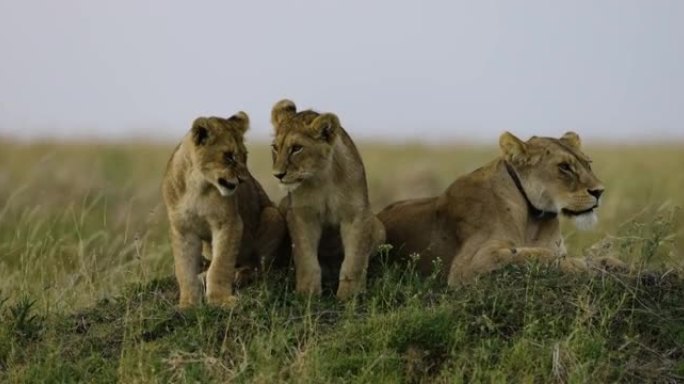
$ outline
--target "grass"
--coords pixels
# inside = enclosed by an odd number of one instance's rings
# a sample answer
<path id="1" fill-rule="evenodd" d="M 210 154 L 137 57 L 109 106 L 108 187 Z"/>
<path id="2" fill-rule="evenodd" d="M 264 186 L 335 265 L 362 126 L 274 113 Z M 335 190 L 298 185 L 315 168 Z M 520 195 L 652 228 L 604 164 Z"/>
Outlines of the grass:
<path id="1" fill-rule="evenodd" d="M 239 305 L 231 311 L 205 307 L 182 313 L 175 309 L 177 294 L 167 236 L 167 225 L 159 191 L 161 176 L 173 145 L 149 144 L 38 143 L 30 144 L 0 142 L 0 382 L 277 382 L 436 382 L 509 381 L 560 382 L 613 381 L 659 382 L 684 380 L 684 330 L 683 231 L 678 208 L 684 205 L 683 147 L 672 146 L 588 148 L 598 174 L 608 188 L 596 231 L 582 233 L 563 223 L 568 247 L 573 254 L 616 254 L 639 269 L 657 272 L 632 276 L 565 276 L 539 266 L 511 267 L 483 278 L 471 286 L 449 291 L 436 279 L 419 279 L 411 268 L 390 268 L 370 281 L 367 295 L 346 305 L 327 297 L 309 302 L 292 294 L 292 275 L 274 274 L 241 291 Z M 475 169 L 496 154 L 496 149 L 482 147 L 360 144 L 368 175 L 370 193 L 375 210 L 394 200 L 440 193 L 459 174 Z M 266 145 L 251 145 L 250 167 L 274 200 L 282 196 L 269 176 L 270 156 Z"/>

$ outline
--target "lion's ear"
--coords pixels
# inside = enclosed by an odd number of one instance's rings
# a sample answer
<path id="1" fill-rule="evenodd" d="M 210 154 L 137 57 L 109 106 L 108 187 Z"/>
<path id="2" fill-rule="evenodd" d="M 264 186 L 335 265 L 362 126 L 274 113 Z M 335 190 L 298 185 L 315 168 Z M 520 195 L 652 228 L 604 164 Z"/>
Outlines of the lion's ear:
<path id="1" fill-rule="evenodd" d="M 191 131 L 192 140 L 195 145 L 199 146 L 203 145 L 208 142 L 210 137 L 210 133 L 209 129 L 205 126 L 205 122 L 202 118 L 197 118 L 193 123 Z"/>
<path id="2" fill-rule="evenodd" d="M 310 128 L 314 136 L 318 139 L 323 140 L 327 142 L 332 142 L 340 127 L 340 123 L 338 118 L 335 114 L 329 113 L 324 113 L 315 118 L 313 122 L 310 124 Z"/>
<path id="3" fill-rule="evenodd" d="M 227 119 L 229 123 L 232 122 L 239 132 L 239 133 L 244 134 L 249 128 L 250 121 L 248 115 L 244 111 L 240 111 L 235 114 Z"/>
<path id="4" fill-rule="evenodd" d="M 275 129 L 278 130 L 282 123 L 287 119 L 293 116 L 297 113 L 296 106 L 293 101 L 288 99 L 284 99 L 277 102 L 272 109 L 271 116 L 271 121 Z"/>
<path id="5" fill-rule="evenodd" d="M 505 158 L 509 161 L 516 162 L 523 161 L 527 156 L 527 145 L 521 140 L 509 132 L 505 132 L 500 136 L 499 143 L 500 147 L 503 153 Z"/>
<path id="6" fill-rule="evenodd" d="M 580 149 L 581 145 L 581 140 L 578 134 L 574 133 L 576 132 L 569 131 L 564 134 L 560 139 L 563 143 L 575 149 Z"/>

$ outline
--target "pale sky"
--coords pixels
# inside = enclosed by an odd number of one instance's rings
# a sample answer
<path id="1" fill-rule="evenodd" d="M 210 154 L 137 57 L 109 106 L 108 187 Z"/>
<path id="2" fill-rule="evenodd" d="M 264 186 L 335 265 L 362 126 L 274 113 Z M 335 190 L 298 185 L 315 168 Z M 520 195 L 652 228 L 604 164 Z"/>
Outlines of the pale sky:
<path id="1" fill-rule="evenodd" d="M 377 139 L 397 137 L 403 140 L 454 141 L 470 137 L 493 144 L 505 129 L 520 135 L 558 135 L 567 130 L 577 130 L 585 139 L 635 141 L 684 139 L 684 0 L 496 1 L 400 1 L 396 0 L 294 1 L 272 0 L 240 1 L 98 0 L 0 0 L 0 137 L 113 138 L 143 137 L 176 141 L 189 127 L 192 120 L 199 115 L 230 115 L 244 109 L 252 118 L 251 138 L 270 138 L 270 107 L 282 97 L 292 98 L 300 107 L 335 112 L 353 137 Z"/>

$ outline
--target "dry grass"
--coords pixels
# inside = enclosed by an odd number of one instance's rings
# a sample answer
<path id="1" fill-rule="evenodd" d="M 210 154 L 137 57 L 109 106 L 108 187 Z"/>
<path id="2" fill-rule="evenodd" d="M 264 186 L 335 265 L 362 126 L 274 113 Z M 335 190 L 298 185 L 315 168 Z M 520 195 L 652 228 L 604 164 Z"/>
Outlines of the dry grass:
<path id="1" fill-rule="evenodd" d="M 171 266 L 164 209 L 160 197 L 160 180 L 173 145 L 145 144 L 20 144 L 7 142 L 0 145 L 0 266 L 0 290 L 13 296 L 21 292 L 33 294 L 45 307 L 73 309 L 115 292 L 127 283 L 171 273 Z M 608 235 L 618 236 L 621 226 L 633 220 L 648 221 L 667 208 L 684 205 L 684 173 L 680 167 L 684 162 L 684 146 L 587 148 L 587 152 L 594 158 L 596 171 L 607 187 L 606 198 L 600 212 L 601 222 L 594 232 L 578 232 L 570 225 L 564 225 L 570 251 L 577 253 Z M 480 147 L 366 144 L 359 145 L 365 160 L 373 208 L 377 211 L 394 200 L 439 194 L 458 176 L 479 167 L 497 154 L 497 149 Z M 274 201 L 283 196 L 270 173 L 270 156 L 266 143 L 250 143 L 250 167 Z"/>
<path id="2" fill-rule="evenodd" d="M 165 214 L 160 195 L 160 180 L 173 145 L 151 144 L 45 143 L 29 144 L 0 142 L 0 319 L 16 318 L 20 315 L 3 315 L 2 305 L 19 310 L 27 305 L 42 316 L 76 313 L 102 299 L 125 294 L 111 320 L 123 333 L 116 338 L 115 377 L 125 381 L 145 381 L 154 375 L 154 367 L 142 367 L 137 363 L 150 352 L 141 339 L 126 340 L 130 328 L 118 322 L 137 324 L 136 332 L 149 325 L 142 309 L 134 309 L 137 296 L 125 293 L 126 286 L 172 275 L 172 266 Z M 584 349 L 594 337 L 583 328 L 561 327 L 557 338 L 522 337 L 517 344 L 506 344 L 505 338 L 488 347 L 434 339 L 439 351 L 430 350 L 430 334 L 427 347 L 413 344 L 411 340 L 396 341 L 397 334 L 369 340 L 358 348 L 378 349 L 377 361 L 354 360 L 342 343 L 348 335 L 389 332 L 381 326 L 385 320 L 403 330 L 415 322 L 443 329 L 466 331 L 451 320 L 483 321 L 481 330 L 497 326 L 496 319 L 482 318 L 470 305 L 490 306 L 477 289 L 465 293 L 468 311 L 455 315 L 447 303 L 462 300 L 445 294 L 444 301 L 427 297 L 428 306 L 410 299 L 373 317 L 373 308 L 356 309 L 328 303 L 313 313 L 312 329 L 291 328 L 300 341 L 277 339 L 291 337 L 266 329 L 271 335 L 255 333 L 254 339 L 219 337 L 220 353 L 213 349 L 165 346 L 153 363 L 170 372 L 167 378 L 182 382 L 196 376 L 189 367 L 199 365 L 216 372 L 217 381 L 236 376 L 264 382 L 282 376 L 282 364 L 287 364 L 291 380 L 299 374 L 311 378 L 322 371 L 343 375 L 353 371 L 356 379 L 379 377 L 373 370 L 382 368 L 395 375 L 394 364 L 408 369 L 405 378 L 434 376 L 436 367 L 447 367 L 441 375 L 468 366 L 466 378 L 528 378 L 532 377 L 587 378 L 592 374 Z M 593 157 L 596 172 L 608 188 L 599 226 L 592 232 L 577 232 L 570 223 L 563 226 L 570 252 L 583 255 L 592 243 L 611 248 L 631 264 L 647 263 L 651 268 L 681 269 L 684 264 L 683 231 L 676 208 L 684 205 L 684 146 L 589 147 L 586 152 Z M 496 147 L 398 145 L 359 143 L 365 161 L 373 207 L 376 211 L 394 200 L 439 194 L 459 175 L 471 171 L 497 155 Z M 503 365 L 501 373 L 487 371 L 487 355 L 502 349 L 524 355 L 526 348 L 550 353 L 548 363 L 525 372 L 518 372 L 513 360 Z M 250 168 L 275 201 L 282 196 L 270 174 L 270 156 L 267 144 L 250 142 Z M 0 378 L 9 365 L 9 379 L 30 378 L 32 359 L 18 357 L 0 348 Z M 593 296 L 594 283 L 583 281 L 587 288 L 578 288 L 571 307 L 608 316 L 613 302 L 606 302 L 606 308 L 590 309 L 607 296 Z M 420 283 L 409 283 L 400 278 L 396 289 L 391 279 L 378 285 L 368 303 L 384 302 L 401 288 L 421 296 Z M 273 300 L 273 310 L 257 302 L 264 295 L 274 294 L 260 292 L 250 299 L 263 315 L 291 325 L 288 306 Z M 178 321 L 170 303 L 162 312 L 170 322 L 203 326 L 208 318 L 218 321 L 232 315 L 201 312 Z M 242 366 L 235 365 L 241 350 L 246 360 L 253 351 L 262 359 L 269 355 L 267 341 L 289 345 L 277 361 L 244 361 Z M 626 365 L 631 362 L 609 343 L 597 348 Z M 466 359 L 469 352 L 484 359 L 478 363 L 458 360 L 452 349 L 460 345 Z M 396 342 L 401 354 L 389 363 L 382 356 Z M 669 360 L 655 368 L 674 370 L 678 365 Z M 250 320 L 253 312 L 236 313 L 257 325 L 261 318 Z M 182 343 L 204 343 L 185 334 Z M 366 313 L 369 317 L 361 322 L 356 311 Z M 510 306 L 515 309 L 517 297 L 510 296 Z M 67 342 L 42 335 L 52 343 Z M 535 356 L 529 355 L 528 364 L 537 364 Z M 101 303 L 101 311 L 115 311 Z M 601 360 L 596 370 L 611 362 Z"/>

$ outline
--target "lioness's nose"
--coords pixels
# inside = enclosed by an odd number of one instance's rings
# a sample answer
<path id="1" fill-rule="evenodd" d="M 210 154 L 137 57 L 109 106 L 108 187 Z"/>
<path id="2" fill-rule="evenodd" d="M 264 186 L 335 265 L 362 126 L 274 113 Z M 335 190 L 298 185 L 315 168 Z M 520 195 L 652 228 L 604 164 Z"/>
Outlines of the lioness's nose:
<path id="1" fill-rule="evenodd" d="M 597 199 L 599 199 L 603 193 L 604 192 L 604 188 L 599 188 L 595 189 L 592 189 L 588 190 L 588 193 L 595 197 Z"/>
<path id="2" fill-rule="evenodd" d="M 282 180 L 282 179 L 286 174 L 286 172 L 274 172 L 274 175 L 277 179 Z"/>

